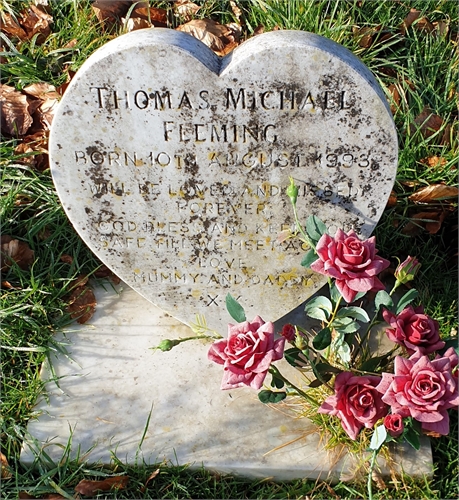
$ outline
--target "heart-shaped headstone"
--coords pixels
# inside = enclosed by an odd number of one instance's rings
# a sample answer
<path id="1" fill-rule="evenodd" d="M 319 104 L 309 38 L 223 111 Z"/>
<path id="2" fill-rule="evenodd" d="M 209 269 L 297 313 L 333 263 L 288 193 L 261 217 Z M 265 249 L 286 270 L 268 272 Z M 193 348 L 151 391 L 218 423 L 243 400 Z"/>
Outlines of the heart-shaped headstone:
<path id="1" fill-rule="evenodd" d="M 395 179 L 397 160 L 396 130 L 384 95 L 368 69 L 345 48 L 323 37 L 296 31 L 278 31 L 254 37 L 222 59 L 200 42 L 185 33 L 163 29 L 135 31 L 109 42 L 90 57 L 76 75 L 63 98 L 53 124 L 50 145 L 52 175 L 65 210 L 79 234 L 99 258 L 129 285 L 155 304 L 185 323 L 194 323 L 196 314 L 205 315 L 208 326 L 222 331 L 229 318 L 224 306 L 227 292 L 240 300 L 249 317 L 259 313 L 266 321 L 279 319 L 322 286 L 324 278 L 300 267 L 302 248 L 298 240 L 283 240 L 278 235 L 293 224 L 292 208 L 285 192 L 291 175 L 299 187 L 298 212 L 303 222 L 311 213 L 319 216 L 333 232 L 339 227 L 369 236 L 381 214 Z"/>

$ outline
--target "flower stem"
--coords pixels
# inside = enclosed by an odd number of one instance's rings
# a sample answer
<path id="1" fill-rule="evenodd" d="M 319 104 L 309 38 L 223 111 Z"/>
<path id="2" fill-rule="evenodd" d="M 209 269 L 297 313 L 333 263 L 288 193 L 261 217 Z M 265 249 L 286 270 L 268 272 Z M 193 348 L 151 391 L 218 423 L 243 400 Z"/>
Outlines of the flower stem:
<path id="1" fill-rule="evenodd" d="M 369 500 L 373 500 L 372 487 L 372 477 L 374 468 L 376 464 L 376 459 L 380 448 L 379 448 L 375 450 L 374 450 L 371 458 L 368 476 L 367 484 L 368 496 Z"/>
<path id="2" fill-rule="evenodd" d="M 270 373 L 283 381 L 284 383 L 290 387 L 302 397 L 312 404 L 316 406 L 318 405 L 316 401 L 310 396 L 305 392 L 296 386 L 283 376 L 280 372 L 275 366 L 271 365 L 269 369 Z"/>
<path id="3" fill-rule="evenodd" d="M 299 220 L 297 211 L 296 206 L 296 204 L 292 202 L 293 211 L 295 222 L 295 224 L 299 233 L 301 234 L 304 239 L 313 250 L 315 250 L 315 246 L 310 240 L 304 231 L 300 221 Z"/>

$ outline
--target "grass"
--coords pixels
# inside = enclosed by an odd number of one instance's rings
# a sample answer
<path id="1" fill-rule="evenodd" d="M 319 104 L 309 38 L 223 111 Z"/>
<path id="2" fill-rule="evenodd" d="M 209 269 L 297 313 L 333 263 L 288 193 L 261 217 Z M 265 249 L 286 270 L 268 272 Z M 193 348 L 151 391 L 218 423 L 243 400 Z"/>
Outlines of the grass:
<path id="1" fill-rule="evenodd" d="M 440 322 L 442 335 L 448 336 L 457 326 L 457 204 L 442 201 L 433 206 L 448 213 L 438 233 L 430 234 L 423 228 L 415 235 L 403 231 L 420 208 L 408 198 L 419 187 L 441 183 L 453 186 L 457 183 L 457 98 L 455 92 L 458 73 L 457 44 L 453 35 L 457 30 L 458 17 L 456 2 L 441 0 L 374 1 L 252 0 L 238 3 L 243 12 L 243 37 L 247 38 L 262 24 L 266 32 L 275 28 L 307 30 L 326 36 L 344 45 L 360 57 L 376 75 L 389 97 L 388 85 L 395 84 L 402 98 L 394 116 L 399 135 L 400 153 L 396 186 L 397 204 L 386 210 L 375 232 L 381 254 L 389 258 L 417 255 L 424 263 L 416 284 L 427 312 Z M 12 286 L 1 290 L 2 397 L 1 432 L 2 450 L 9 460 L 13 477 L 2 482 L 2 499 L 17 498 L 22 490 L 36 496 L 52 493 L 73 495 L 73 489 L 80 479 L 99 479 L 112 474 L 130 476 L 127 489 L 100 494 L 99 498 L 366 498 L 366 486 L 341 483 L 335 486 L 309 481 L 274 483 L 268 480 L 251 482 L 212 474 L 205 470 L 191 471 L 187 466 L 175 467 L 162 463 L 158 477 L 144 486 L 155 467 L 143 465 L 127 466 L 115 458 L 110 468 L 70 459 L 66 448 L 59 464 L 51 463 L 44 453 L 37 453 L 36 468 L 27 469 L 19 461 L 20 448 L 28 420 L 34 416 L 34 403 L 44 387 L 38 373 L 42 363 L 54 349 L 65 355 L 65 346 L 52 341 L 54 333 L 71 319 L 66 312 L 66 298 L 73 280 L 79 275 L 93 273 L 100 264 L 76 234 L 66 218 L 56 194 L 48 171 L 37 172 L 15 163 L 20 159 L 13 151 L 21 139 L 1 137 L 1 201 L 2 232 L 28 243 L 35 253 L 35 263 L 26 271 L 15 265 L 1 275 Z M 54 23 L 52 33 L 41 46 L 33 39 L 20 43 L 1 34 L 7 62 L 2 65 L 2 82 L 20 89 L 32 83 L 43 81 L 56 85 L 64 83 L 67 69 L 77 70 L 92 52 L 123 31 L 120 27 L 105 31 L 94 15 L 89 1 L 50 1 Z M 436 473 L 431 483 L 404 478 L 374 494 L 374 498 L 457 498 L 457 414 L 452 414 L 451 435 L 432 441 Z M 401 37 L 398 29 L 411 8 L 419 9 L 431 22 L 446 21 L 450 27 L 447 34 L 427 33 L 416 28 L 416 23 Z M 199 18 L 211 17 L 221 22 L 235 22 L 236 18 L 228 0 L 206 0 L 198 14 Z M 440 129 L 429 137 L 410 126 L 426 105 L 444 120 Z M 371 47 L 362 46 L 360 28 L 374 28 L 393 35 L 382 42 L 377 35 Z M 16 14 L 30 2 L 4 0 L 3 9 Z M 422 160 L 434 156 L 443 157 L 444 163 L 430 169 Z M 451 143 L 442 144 L 440 140 L 448 124 L 452 125 Z M 72 264 L 63 263 L 60 258 L 64 254 L 72 256 Z M 173 28 L 182 21 L 171 14 L 169 18 Z M 169 9 L 170 2 L 149 2 Z M 79 44 L 70 48 L 64 47 L 75 38 Z"/>

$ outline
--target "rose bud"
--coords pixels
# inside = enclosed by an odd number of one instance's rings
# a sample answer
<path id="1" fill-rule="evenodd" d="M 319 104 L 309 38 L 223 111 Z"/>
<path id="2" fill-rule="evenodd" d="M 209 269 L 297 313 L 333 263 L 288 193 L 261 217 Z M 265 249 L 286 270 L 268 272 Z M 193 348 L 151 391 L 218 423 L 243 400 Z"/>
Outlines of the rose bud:
<path id="1" fill-rule="evenodd" d="M 421 266 L 418 260 L 414 257 L 408 256 L 407 259 L 398 266 L 394 274 L 394 275 L 398 282 L 405 284 L 406 283 L 413 280 L 418 271 Z"/>
<path id="2" fill-rule="evenodd" d="M 294 325 L 290 324 L 285 324 L 280 334 L 283 337 L 288 341 L 290 342 L 294 340 L 296 336 L 296 329 Z"/>
<path id="3" fill-rule="evenodd" d="M 174 340 L 166 339 L 161 341 L 157 348 L 164 352 L 169 351 L 175 346 L 179 344 L 180 342 L 180 340 Z"/>
<path id="4" fill-rule="evenodd" d="M 401 415 L 397 414 L 388 414 L 384 419 L 383 423 L 388 433 L 394 438 L 400 436 L 403 432 L 404 428 L 403 419 Z"/>

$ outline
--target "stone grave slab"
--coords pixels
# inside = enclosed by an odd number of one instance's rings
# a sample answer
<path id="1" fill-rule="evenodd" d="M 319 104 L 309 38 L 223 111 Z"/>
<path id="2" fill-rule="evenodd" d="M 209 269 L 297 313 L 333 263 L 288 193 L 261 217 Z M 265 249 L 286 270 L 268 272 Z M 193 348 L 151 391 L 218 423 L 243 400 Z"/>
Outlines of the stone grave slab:
<path id="1" fill-rule="evenodd" d="M 279 31 L 255 36 L 222 59 L 199 41 L 185 33 L 157 28 L 132 32 L 107 43 L 86 61 L 67 89 L 54 120 L 50 140 L 51 170 L 60 198 L 73 225 L 95 254 L 110 268 L 140 294 L 187 325 L 199 314 L 206 316 L 208 326 L 216 330 L 226 327 L 224 298 L 228 292 L 239 299 L 250 317 L 259 314 L 274 321 L 301 303 L 326 281 L 299 266 L 304 248 L 295 240 L 280 241 L 278 235 L 293 224 L 291 205 L 285 193 L 291 175 L 299 186 L 298 211 L 302 221 L 312 213 L 322 218 L 333 233 L 338 227 L 369 236 L 381 215 L 394 182 L 397 163 L 397 135 L 386 99 L 374 76 L 350 51 L 326 38 L 298 31 Z"/>
<path id="2" fill-rule="evenodd" d="M 72 456 L 80 455 L 90 462 L 110 463 L 113 451 L 120 460 L 130 463 L 157 463 L 165 460 L 175 464 L 189 464 L 194 468 L 204 467 L 223 473 L 229 473 L 251 478 L 272 478 L 276 480 L 288 480 L 300 478 L 339 480 L 358 476 L 359 458 L 348 455 L 339 458 L 321 448 L 319 437 L 308 420 L 295 418 L 295 407 L 282 406 L 267 408 L 258 401 L 257 392 L 248 388 L 226 391 L 219 390 L 222 373 L 221 367 L 207 359 L 208 345 L 198 342 L 185 343 L 168 352 L 153 352 L 149 349 L 165 338 L 187 337 L 191 334 L 189 328 L 166 314 L 128 287 L 118 294 L 112 287 L 98 287 L 94 290 L 99 305 L 89 325 L 72 325 L 55 340 L 65 343 L 69 356 L 53 356 L 52 361 L 59 385 L 52 381 L 47 384 L 49 402 L 44 398 L 37 404 L 38 418 L 30 421 L 21 459 L 26 465 L 34 462 L 32 449 L 42 449 L 56 461 L 62 457 L 63 449 L 72 435 Z M 399 447 L 393 454 L 394 466 L 411 476 L 432 476 L 432 458 L 429 440 L 425 440 L 417 453 L 409 447 Z M 293 382 L 301 383 L 299 373 L 283 361 L 275 363 Z M 298 309 L 283 321 L 297 321 L 305 317 Z M 138 448 L 151 410 L 151 419 L 141 449 Z M 51 375 L 46 366 L 42 375 L 46 381 Z M 381 461 L 383 473 L 388 474 L 389 468 Z"/>

